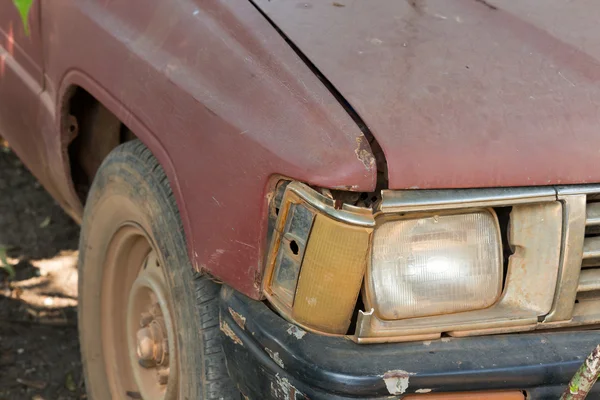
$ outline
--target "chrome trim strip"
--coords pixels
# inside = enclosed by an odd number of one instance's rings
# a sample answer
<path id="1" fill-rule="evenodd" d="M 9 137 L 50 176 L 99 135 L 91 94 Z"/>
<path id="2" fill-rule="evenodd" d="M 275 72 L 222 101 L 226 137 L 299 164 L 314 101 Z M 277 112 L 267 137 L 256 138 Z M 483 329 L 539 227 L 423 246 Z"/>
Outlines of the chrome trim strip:
<path id="1" fill-rule="evenodd" d="M 585 238 L 583 246 L 583 252 L 582 259 L 593 259 L 600 258 L 600 237 L 589 237 Z"/>
<path id="2" fill-rule="evenodd" d="M 591 291 L 600 290 L 600 269 L 588 269 L 586 270 L 582 270 L 580 275 L 579 282 L 577 289 L 578 292 L 586 292 Z"/>
<path id="3" fill-rule="evenodd" d="M 580 185 L 558 186 L 554 187 L 557 189 L 559 195 L 587 194 L 600 194 L 600 184 L 587 184 L 585 185 Z"/>
<path id="4" fill-rule="evenodd" d="M 469 189 L 446 189 L 424 190 L 382 190 L 382 196 L 381 211 L 385 213 L 398 212 L 430 211 L 435 210 L 480 207 L 488 207 L 556 201 L 556 190 L 552 187 L 532 187 L 530 188 L 491 188 Z"/>
<path id="5" fill-rule="evenodd" d="M 371 209 L 344 205 L 341 209 L 336 209 L 334 201 L 312 189 L 306 185 L 296 181 L 289 183 L 286 189 L 293 192 L 312 207 L 338 221 L 360 226 L 375 227 L 375 221 Z"/>
<path id="6" fill-rule="evenodd" d="M 586 224 L 587 226 L 591 226 L 600 225 L 600 203 L 591 203 L 587 205 L 586 216 Z"/>
<path id="7" fill-rule="evenodd" d="M 563 204 L 563 232 L 561 258 L 561 262 L 553 306 L 549 314 L 545 317 L 544 322 L 567 320 L 571 319 L 576 297 L 582 258 L 586 221 L 586 195 L 580 194 L 567 196 L 559 195 L 559 198 Z"/>

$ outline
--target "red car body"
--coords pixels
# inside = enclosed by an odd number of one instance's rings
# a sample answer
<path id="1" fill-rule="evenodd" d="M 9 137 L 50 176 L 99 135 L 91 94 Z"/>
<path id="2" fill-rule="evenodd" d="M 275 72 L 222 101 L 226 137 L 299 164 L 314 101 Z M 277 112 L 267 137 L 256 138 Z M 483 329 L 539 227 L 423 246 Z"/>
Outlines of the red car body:
<path id="1" fill-rule="evenodd" d="M 165 3 L 157 1 L 122 2 L 88 1 L 35 2 L 29 19 L 30 33 L 26 35 L 15 8 L 0 15 L 3 48 L 0 87 L 0 131 L 41 182 L 73 217 L 79 218 L 83 209 L 73 187 L 64 112 L 75 87 L 84 89 L 105 106 L 150 148 L 165 168 L 177 199 L 188 240 L 189 254 L 195 268 L 207 270 L 252 298 L 260 298 L 260 271 L 264 249 L 266 202 L 275 175 L 282 175 L 324 187 L 373 192 L 377 175 L 373 163 L 357 155 L 364 134 L 311 68 L 324 75 L 362 119 L 384 150 L 390 189 L 520 186 L 600 182 L 597 134 L 599 107 L 600 47 L 591 39 L 600 9 L 579 3 L 569 5 L 569 21 L 553 23 L 562 2 L 553 0 L 540 9 L 536 2 L 420 1 L 379 1 L 376 7 L 367 3 L 291 2 L 247 1 Z M 261 12 L 263 12 L 312 63 L 309 67 Z"/>
<path id="2" fill-rule="evenodd" d="M 566 4 L 561 0 L 534 1 L 480 0 L 276 1 L 272 0 L 162 1 L 65 0 L 33 2 L 26 31 L 15 8 L 3 7 L 0 16 L 0 133 L 70 216 L 80 220 L 85 199 L 78 193 L 76 176 L 81 173 L 81 158 L 90 158 L 92 172 L 106 153 L 103 147 L 124 133 L 107 124 L 106 133 L 72 125 L 70 117 L 84 92 L 98 102 L 149 148 L 165 169 L 177 201 L 187 239 L 189 257 L 196 270 L 208 272 L 250 298 L 263 299 L 261 280 L 267 245 L 268 202 L 281 176 L 319 187 L 368 193 L 381 189 L 436 189 L 568 185 L 600 182 L 600 72 L 599 5 L 591 0 Z M 93 138 L 83 154 L 74 143 L 75 136 Z"/>

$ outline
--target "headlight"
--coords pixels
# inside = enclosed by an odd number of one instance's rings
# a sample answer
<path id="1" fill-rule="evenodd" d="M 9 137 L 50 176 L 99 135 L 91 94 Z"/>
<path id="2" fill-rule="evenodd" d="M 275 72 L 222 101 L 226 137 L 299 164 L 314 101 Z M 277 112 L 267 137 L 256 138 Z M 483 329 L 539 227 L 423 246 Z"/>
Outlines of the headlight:
<path id="1" fill-rule="evenodd" d="M 291 182 L 273 207 L 272 235 L 263 283 L 265 298 L 287 319 L 305 328 L 327 334 L 348 334 L 359 343 L 419 340 L 432 340 L 443 334 L 462 336 L 518 331 L 573 324 L 568 313 L 544 323 L 540 322 L 560 304 L 555 296 L 560 271 L 580 268 L 585 218 L 585 199 L 578 194 L 568 197 L 564 209 L 553 188 L 434 190 L 383 190 L 380 203 L 373 209 L 340 204 L 299 182 Z M 564 228 L 572 225 L 581 229 L 571 229 L 574 245 L 561 248 Z M 570 281 L 571 299 L 575 298 L 579 276 Z M 503 241 L 507 247 L 508 261 L 504 264 Z M 496 211 L 501 209 L 502 235 Z M 587 324 L 597 322 L 589 316 Z M 362 302 L 356 300 L 362 292 Z"/>
<path id="2" fill-rule="evenodd" d="M 494 212 L 486 210 L 477 210 L 473 212 L 455 215 L 436 215 L 415 219 L 391 220 L 379 225 L 374 234 L 370 266 L 367 273 L 367 301 L 381 319 L 392 320 L 452 313 L 485 308 L 495 303 L 502 291 L 502 263 L 501 240 L 498 222 Z"/>

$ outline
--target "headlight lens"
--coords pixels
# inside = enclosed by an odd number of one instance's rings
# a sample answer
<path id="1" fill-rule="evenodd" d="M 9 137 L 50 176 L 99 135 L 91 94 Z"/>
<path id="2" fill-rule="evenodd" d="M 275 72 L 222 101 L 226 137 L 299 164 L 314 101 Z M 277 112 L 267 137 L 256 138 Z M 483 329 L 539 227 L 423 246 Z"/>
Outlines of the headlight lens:
<path id="1" fill-rule="evenodd" d="M 474 212 L 454 215 L 437 215 L 423 218 L 398 220 L 385 222 L 375 230 L 367 283 L 367 297 L 369 304 L 380 318 L 389 320 L 420 317 L 486 308 L 495 303 L 502 291 L 502 264 L 501 241 L 497 219 L 492 210 L 479 210 Z"/>

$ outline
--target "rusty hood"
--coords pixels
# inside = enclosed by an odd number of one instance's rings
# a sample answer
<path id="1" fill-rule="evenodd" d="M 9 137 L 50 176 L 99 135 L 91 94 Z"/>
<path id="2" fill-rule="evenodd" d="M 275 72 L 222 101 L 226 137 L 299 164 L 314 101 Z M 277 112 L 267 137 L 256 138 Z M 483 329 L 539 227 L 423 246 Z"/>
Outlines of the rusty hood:
<path id="1" fill-rule="evenodd" d="M 562 0 L 505 0 L 501 1 L 467 0 L 335 0 L 255 0 L 255 4 L 267 15 L 347 100 L 376 137 L 386 156 L 390 188 L 444 188 L 542 185 L 600 182 L 600 2 L 593 0 L 566 1 Z"/>

